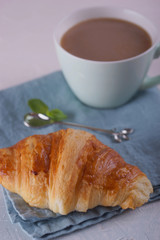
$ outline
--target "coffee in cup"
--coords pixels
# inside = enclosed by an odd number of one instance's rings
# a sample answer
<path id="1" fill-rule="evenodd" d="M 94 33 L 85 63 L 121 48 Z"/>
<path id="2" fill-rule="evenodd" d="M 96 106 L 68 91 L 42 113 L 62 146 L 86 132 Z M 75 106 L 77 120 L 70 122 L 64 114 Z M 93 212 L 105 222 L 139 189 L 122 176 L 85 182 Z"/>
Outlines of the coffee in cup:
<path id="1" fill-rule="evenodd" d="M 152 44 L 151 38 L 147 32 L 139 26 L 130 22 L 119 19 L 107 18 L 94 18 L 79 23 L 72 27 L 62 36 L 61 41 L 61 45 L 65 50 L 74 55 L 81 58 L 90 60 L 99 61 L 116 61 L 125 59 L 133 57 L 138 55 L 144 52 L 150 48 Z"/>

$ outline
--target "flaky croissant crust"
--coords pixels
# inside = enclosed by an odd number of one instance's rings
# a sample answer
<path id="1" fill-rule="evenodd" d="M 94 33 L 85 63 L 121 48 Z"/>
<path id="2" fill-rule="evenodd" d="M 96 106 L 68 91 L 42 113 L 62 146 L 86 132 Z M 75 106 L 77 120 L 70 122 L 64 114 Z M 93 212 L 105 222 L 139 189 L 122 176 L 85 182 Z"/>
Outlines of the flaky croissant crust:
<path id="1" fill-rule="evenodd" d="M 152 186 L 146 175 L 135 166 L 126 163 L 120 155 L 115 151 L 102 143 L 93 135 L 85 131 L 70 129 L 58 131 L 47 135 L 36 135 L 25 138 L 12 147 L 6 148 L 0 150 L 0 182 L 4 187 L 13 192 L 17 193 L 31 206 L 42 208 L 47 208 L 56 213 L 65 214 L 75 210 L 84 212 L 91 208 L 101 205 L 106 206 L 114 206 L 118 205 L 125 209 L 138 207 L 148 201 L 150 193 L 153 191 Z"/>

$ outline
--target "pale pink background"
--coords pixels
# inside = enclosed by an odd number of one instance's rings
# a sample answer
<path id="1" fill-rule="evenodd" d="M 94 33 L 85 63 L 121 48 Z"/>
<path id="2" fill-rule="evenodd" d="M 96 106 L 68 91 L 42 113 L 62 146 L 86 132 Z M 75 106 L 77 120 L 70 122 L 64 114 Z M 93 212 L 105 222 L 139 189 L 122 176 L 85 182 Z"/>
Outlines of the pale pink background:
<path id="1" fill-rule="evenodd" d="M 58 22 L 66 15 L 79 8 L 87 6 L 108 5 L 124 7 L 137 11 L 147 17 L 156 25 L 160 33 L 160 0 L 98 0 L 25 0 L 0 0 L 0 90 L 16 84 L 24 82 L 54 71 L 60 68 L 58 63 L 52 38 L 53 32 Z M 157 59 L 152 65 L 149 72 L 152 75 L 160 73 L 160 59 Z"/>
<path id="2" fill-rule="evenodd" d="M 76 9 L 90 6 L 105 5 L 124 7 L 137 11 L 150 19 L 157 27 L 160 33 L 160 0 L 85 0 L 0 0 L 0 89 L 4 89 L 11 86 L 25 82 L 60 69 L 56 55 L 52 37 L 55 27 L 62 18 Z M 91 227 L 57 239 L 60 240 L 160 240 L 160 200 L 151 204 L 146 205 L 133 211 L 128 211 L 121 215 L 104 222 Z M 32 240 L 20 229 L 19 225 L 12 225 L 7 214 L 3 198 L 2 189 L 0 186 L 0 240 Z M 160 74 L 160 58 L 154 61 L 149 71 L 150 76 Z"/>

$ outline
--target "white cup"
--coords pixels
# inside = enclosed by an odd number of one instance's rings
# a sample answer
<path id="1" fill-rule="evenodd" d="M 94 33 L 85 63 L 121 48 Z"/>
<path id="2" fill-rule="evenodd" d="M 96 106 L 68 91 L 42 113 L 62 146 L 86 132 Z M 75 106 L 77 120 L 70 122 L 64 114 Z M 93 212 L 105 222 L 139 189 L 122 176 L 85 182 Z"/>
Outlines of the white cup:
<path id="1" fill-rule="evenodd" d="M 160 83 L 160 76 L 152 78 L 146 77 L 149 68 L 153 59 L 160 56 L 160 46 L 158 33 L 156 27 L 147 19 L 141 15 L 131 10 L 112 7 L 96 7 L 92 8 L 81 9 L 73 13 L 61 21 L 58 25 L 54 34 L 54 38 L 57 54 L 63 73 L 68 84 L 76 96 L 84 103 L 92 107 L 105 108 L 115 108 L 125 103 L 131 99 L 140 88 L 143 89 L 154 85 Z M 61 47 L 60 42 L 63 35 L 69 28 L 82 21 L 94 18 L 104 18 L 104 17 L 121 19 L 129 21 L 140 26 L 148 32 L 152 40 L 152 46 L 146 51 L 141 54 L 134 57 L 118 61 L 108 62 L 110 61 L 96 61 L 88 60 L 72 55 Z"/>

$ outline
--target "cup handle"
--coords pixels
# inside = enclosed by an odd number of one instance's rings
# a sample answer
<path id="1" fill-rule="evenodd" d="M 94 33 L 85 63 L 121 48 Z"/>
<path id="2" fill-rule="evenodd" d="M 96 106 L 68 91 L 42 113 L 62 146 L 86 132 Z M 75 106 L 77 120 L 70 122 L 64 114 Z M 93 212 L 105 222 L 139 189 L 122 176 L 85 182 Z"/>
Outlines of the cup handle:
<path id="1" fill-rule="evenodd" d="M 153 77 L 149 77 L 147 76 L 144 80 L 140 88 L 142 90 L 152 87 L 158 84 L 160 84 L 160 75 Z M 160 43 L 159 43 L 154 54 L 154 57 L 153 58 L 155 59 L 159 57 L 160 57 Z"/>

